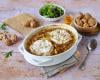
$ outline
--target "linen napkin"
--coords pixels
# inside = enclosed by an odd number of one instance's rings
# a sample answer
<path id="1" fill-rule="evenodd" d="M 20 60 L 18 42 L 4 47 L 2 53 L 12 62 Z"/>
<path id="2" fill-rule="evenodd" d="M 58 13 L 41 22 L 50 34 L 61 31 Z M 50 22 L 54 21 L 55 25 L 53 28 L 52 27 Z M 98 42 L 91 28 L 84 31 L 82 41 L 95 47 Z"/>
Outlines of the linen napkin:
<path id="1" fill-rule="evenodd" d="M 41 75 L 46 76 L 48 78 L 53 76 L 57 74 L 58 73 L 62 72 L 63 70 L 63 72 L 72 66 L 75 66 L 73 65 L 78 64 L 80 56 L 80 52 L 78 51 L 76 51 L 74 55 L 72 57 L 65 61 L 59 64 L 51 66 L 48 66 L 40 67 L 41 69 L 41 73 L 42 71 Z"/>
<path id="2" fill-rule="evenodd" d="M 25 13 L 21 14 L 19 14 L 10 18 L 9 18 L 5 20 L 4 19 L 4 23 L 13 29 L 19 32 L 25 36 L 31 32 L 31 31 L 35 29 L 34 27 L 34 29 L 29 27 L 25 27 L 24 25 L 29 21 L 37 18 L 33 17 L 35 16 Z"/>

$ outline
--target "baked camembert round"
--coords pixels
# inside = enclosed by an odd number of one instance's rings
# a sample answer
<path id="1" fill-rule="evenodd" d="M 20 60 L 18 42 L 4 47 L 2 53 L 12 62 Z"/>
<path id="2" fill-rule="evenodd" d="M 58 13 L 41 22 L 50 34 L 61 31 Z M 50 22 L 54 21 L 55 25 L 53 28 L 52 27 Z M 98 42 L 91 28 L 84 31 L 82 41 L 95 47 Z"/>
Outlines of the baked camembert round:
<path id="1" fill-rule="evenodd" d="M 30 48 L 31 52 L 39 56 L 42 56 L 40 55 L 45 56 L 49 56 L 50 54 L 53 50 L 53 46 L 51 42 L 47 40 L 43 39 L 39 40 L 37 40 L 33 43 L 31 44 Z"/>
<path id="2" fill-rule="evenodd" d="M 57 30 L 53 30 L 53 31 L 49 33 L 50 37 L 51 40 L 57 44 L 63 44 L 71 40 L 71 36 L 66 30 L 62 29 L 55 29 Z"/>

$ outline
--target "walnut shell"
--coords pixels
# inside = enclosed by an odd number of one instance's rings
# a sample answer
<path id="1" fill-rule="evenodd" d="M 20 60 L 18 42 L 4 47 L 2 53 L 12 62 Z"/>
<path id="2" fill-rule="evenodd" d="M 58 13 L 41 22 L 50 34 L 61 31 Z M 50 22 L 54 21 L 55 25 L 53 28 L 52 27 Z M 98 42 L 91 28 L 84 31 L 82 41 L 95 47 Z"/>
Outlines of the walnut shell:
<path id="1" fill-rule="evenodd" d="M 79 14 L 79 18 L 82 19 L 84 16 L 84 14 L 80 12 Z"/>
<path id="2" fill-rule="evenodd" d="M 88 23 L 84 23 L 83 26 L 83 27 L 87 27 L 85 28 L 89 27 L 89 24 Z"/>
<path id="3" fill-rule="evenodd" d="M 30 27 L 30 21 L 28 21 L 27 23 L 26 21 L 25 27 Z"/>
<path id="4" fill-rule="evenodd" d="M 90 19 L 92 17 L 89 13 L 85 13 L 87 14 L 84 14 L 84 16 L 86 19 Z"/>
<path id="5" fill-rule="evenodd" d="M 4 33 L 0 33 L 0 40 L 2 40 L 4 35 L 2 34 Z"/>
<path id="6" fill-rule="evenodd" d="M 77 24 L 82 27 L 83 27 L 83 24 L 81 20 L 77 23 Z"/>
<path id="7" fill-rule="evenodd" d="M 2 40 L 4 41 L 3 42 L 7 45 L 9 46 L 13 44 L 11 40 L 6 38 Z"/>
<path id="8" fill-rule="evenodd" d="M 87 23 L 88 20 L 85 18 L 83 18 L 82 21 L 83 23 Z"/>
<path id="9" fill-rule="evenodd" d="M 12 43 L 16 43 L 18 40 L 18 38 L 16 34 L 13 35 L 12 34 L 10 38 L 12 42 Z"/>
<path id="10" fill-rule="evenodd" d="M 37 27 L 39 23 L 34 19 L 31 21 L 30 22 L 30 27 L 33 28 Z"/>
<path id="11" fill-rule="evenodd" d="M 88 21 L 89 26 L 93 26 L 92 27 L 96 24 L 96 22 L 94 18 L 90 18 Z"/>

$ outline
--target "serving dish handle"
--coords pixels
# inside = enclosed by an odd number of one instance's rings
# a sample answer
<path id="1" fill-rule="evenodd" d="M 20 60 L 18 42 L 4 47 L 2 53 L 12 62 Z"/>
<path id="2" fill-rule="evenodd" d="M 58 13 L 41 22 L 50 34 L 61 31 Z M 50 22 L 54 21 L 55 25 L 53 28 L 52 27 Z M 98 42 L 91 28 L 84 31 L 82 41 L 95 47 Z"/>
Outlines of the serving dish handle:
<path id="1" fill-rule="evenodd" d="M 18 49 L 21 53 L 22 54 L 24 55 L 24 52 L 22 44 L 18 47 Z"/>
<path id="2" fill-rule="evenodd" d="M 54 59 L 50 58 L 46 58 L 41 60 L 41 61 L 34 58 L 31 58 L 31 62 L 32 61 L 40 65 L 40 64 L 47 63 L 48 63 Z M 22 55 L 23 54 L 25 57 L 25 55 L 24 52 L 25 53 L 23 48 L 23 44 L 21 44 L 18 48 Z"/>
<path id="3" fill-rule="evenodd" d="M 38 64 L 41 65 L 42 64 L 51 62 L 53 59 L 51 58 L 46 58 L 42 60 L 41 61 L 36 59 L 31 59 L 34 61 Z"/>
<path id="4" fill-rule="evenodd" d="M 77 46 L 79 44 L 82 39 L 82 35 L 80 34 L 78 34 L 78 39 Z"/>

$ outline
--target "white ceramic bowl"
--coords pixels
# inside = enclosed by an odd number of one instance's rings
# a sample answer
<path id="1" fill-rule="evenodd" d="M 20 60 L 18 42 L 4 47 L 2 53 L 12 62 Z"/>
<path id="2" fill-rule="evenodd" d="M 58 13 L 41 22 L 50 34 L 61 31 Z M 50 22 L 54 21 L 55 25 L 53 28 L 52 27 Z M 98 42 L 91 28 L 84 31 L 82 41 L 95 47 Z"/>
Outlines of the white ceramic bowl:
<path id="1" fill-rule="evenodd" d="M 65 9 L 61 6 L 56 4 L 52 4 L 59 7 L 64 11 L 64 14 L 58 17 L 54 18 L 46 18 L 46 17 L 41 15 L 39 11 L 39 13 L 40 17 L 44 19 L 46 21 L 55 21 L 59 20 L 64 17 L 65 13 Z M 41 8 L 40 7 L 40 9 L 41 9 Z"/>
<path id="2" fill-rule="evenodd" d="M 33 31 L 25 38 L 23 42 L 19 47 L 20 52 L 23 54 L 25 59 L 30 63 L 37 66 L 49 66 L 57 64 L 62 62 L 68 59 L 74 54 L 77 49 L 77 46 L 80 41 L 82 37 L 83 36 L 78 36 L 78 31 L 77 33 L 76 29 L 71 26 L 64 24 L 59 24 L 61 23 L 57 24 L 58 23 L 54 24 L 51 24 L 43 26 L 38 28 L 34 31 Z M 69 30 L 73 33 L 76 39 L 75 42 L 71 48 L 64 52 L 53 56 L 37 56 L 30 53 L 25 49 L 25 45 L 28 39 L 37 32 L 41 30 L 41 29 L 45 29 L 46 28 L 61 28 Z M 58 25 L 60 26 L 51 27 L 51 25 Z"/>

